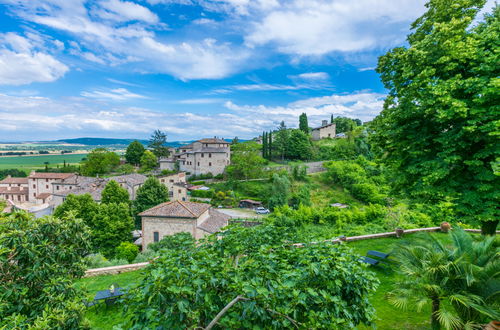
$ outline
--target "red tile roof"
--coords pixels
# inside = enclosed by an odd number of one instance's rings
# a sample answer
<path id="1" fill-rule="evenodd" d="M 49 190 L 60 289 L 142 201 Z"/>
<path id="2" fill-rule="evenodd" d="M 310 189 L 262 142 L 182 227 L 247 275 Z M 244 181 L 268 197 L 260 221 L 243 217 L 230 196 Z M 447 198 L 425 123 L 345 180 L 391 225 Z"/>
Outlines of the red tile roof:
<path id="1" fill-rule="evenodd" d="M 10 189 L 9 191 L 9 187 L 0 187 L 0 194 L 5 194 L 28 195 L 28 191 L 29 192 L 27 188 L 25 188 L 21 190 L 21 187 L 10 187 Z"/>
<path id="2" fill-rule="evenodd" d="M 58 173 L 40 172 L 32 172 L 29 176 L 29 178 L 38 179 L 67 179 L 75 175 L 74 173 Z"/>
<path id="3" fill-rule="evenodd" d="M 224 227 L 228 225 L 228 222 L 231 217 L 216 210 L 210 208 L 209 213 L 209 218 L 208 218 L 199 225 L 198 228 L 210 233 L 215 233 L 219 231 Z"/>
<path id="4" fill-rule="evenodd" d="M 51 196 L 51 193 L 41 193 L 37 195 L 36 194 L 36 199 L 45 199 Z"/>
<path id="5" fill-rule="evenodd" d="M 139 214 L 139 216 L 160 217 L 183 218 L 197 218 L 201 215 L 211 207 L 210 204 L 190 202 L 173 201 L 160 204 Z"/>
<path id="6" fill-rule="evenodd" d="M 6 177 L 6 178 L 0 181 L 0 184 L 28 184 L 28 179 L 27 177 L 23 178 L 19 177 Z"/>

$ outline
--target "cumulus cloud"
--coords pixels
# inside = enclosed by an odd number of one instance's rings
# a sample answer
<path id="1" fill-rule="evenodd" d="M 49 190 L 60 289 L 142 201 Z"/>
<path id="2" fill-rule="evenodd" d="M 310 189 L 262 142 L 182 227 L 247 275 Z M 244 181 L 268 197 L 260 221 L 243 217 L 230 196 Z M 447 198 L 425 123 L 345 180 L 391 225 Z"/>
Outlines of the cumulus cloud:
<path id="1" fill-rule="evenodd" d="M 52 82 L 62 77 L 69 69 L 66 65 L 58 60 L 44 49 L 42 40 L 40 40 L 38 35 L 31 34 L 31 39 L 15 33 L 9 32 L 10 33 L 0 34 L 0 85 L 19 85 L 28 84 L 34 82 Z"/>
<path id="2" fill-rule="evenodd" d="M 156 35 L 156 31 L 162 31 L 166 25 L 159 22 L 158 16 L 145 7 L 132 2 L 115 0 L 99 1 L 88 10 L 83 0 L 68 1 L 56 0 L 32 0 L 28 2 L 17 0 L 10 0 L 15 6 L 10 8 L 23 19 L 69 33 L 76 38 L 78 47 L 73 47 L 72 53 L 92 62 L 111 65 L 119 65 L 130 62 L 135 62 L 135 70 L 142 72 L 167 73 L 184 80 L 197 79 L 217 79 L 225 77 L 241 69 L 245 65 L 245 61 L 251 53 L 243 47 L 209 38 L 198 40 L 175 41 L 169 42 L 166 38 L 161 39 Z"/>

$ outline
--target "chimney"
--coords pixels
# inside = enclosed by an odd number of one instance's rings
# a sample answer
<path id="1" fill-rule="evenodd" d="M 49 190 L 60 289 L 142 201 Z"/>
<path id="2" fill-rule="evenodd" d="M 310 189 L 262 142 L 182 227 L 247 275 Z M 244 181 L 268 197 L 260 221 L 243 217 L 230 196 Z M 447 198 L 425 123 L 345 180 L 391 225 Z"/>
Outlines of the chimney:
<path id="1" fill-rule="evenodd" d="M 328 120 L 322 120 L 322 126 L 324 126 L 328 125 Z"/>

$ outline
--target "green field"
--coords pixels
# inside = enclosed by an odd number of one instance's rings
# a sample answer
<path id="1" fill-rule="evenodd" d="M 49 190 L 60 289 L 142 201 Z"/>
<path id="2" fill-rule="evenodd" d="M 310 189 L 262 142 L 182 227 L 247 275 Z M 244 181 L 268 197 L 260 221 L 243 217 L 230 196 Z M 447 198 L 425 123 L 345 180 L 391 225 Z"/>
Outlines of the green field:
<path id="1" fill-rule="evenodd" d="M 33 170 L 45 168 L 45 162 L 48 162 L 48 167 L 56 167 L 56 165 L 62 165 L 65 160 L 67 164 L 75 164 L 79 163 L 82 159 L 86 157 L 86 154 L 59 154 L 55 155 L 26 156 L 0 157 L 0 169 L 16 169 L 28 171 Z"/>

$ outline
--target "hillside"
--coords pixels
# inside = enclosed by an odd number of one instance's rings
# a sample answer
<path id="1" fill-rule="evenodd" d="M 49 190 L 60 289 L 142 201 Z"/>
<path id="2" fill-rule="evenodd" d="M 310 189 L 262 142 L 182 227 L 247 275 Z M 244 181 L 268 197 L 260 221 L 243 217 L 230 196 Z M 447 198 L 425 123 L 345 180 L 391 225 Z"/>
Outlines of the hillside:
<path id="1" fill-rule="evenodd" d="M 137 140 L 146 146 L 149 142 L 148 140 L 136 139 L 126 139 L 104 138 L 100 138 L 82 137 L 84 138 L 64 139 L 58 140 L 55 142 L 61 142 L 75 144 L 79 144 L 91 146 L 119 145 L 125 145 L 125 146 L 129 144 L 133 141 Z M 184 144 L 190 143 L 193 141 L 173 141 L 165 143 L 169 146 L 173 147 L 177 147 Z"/>

